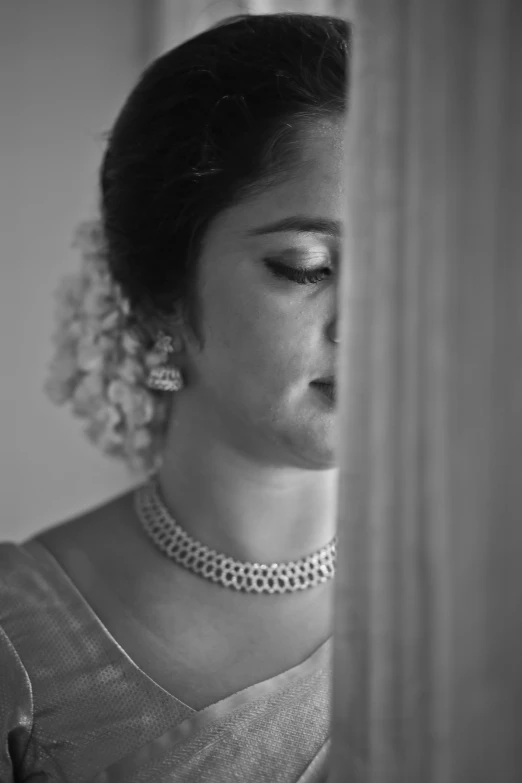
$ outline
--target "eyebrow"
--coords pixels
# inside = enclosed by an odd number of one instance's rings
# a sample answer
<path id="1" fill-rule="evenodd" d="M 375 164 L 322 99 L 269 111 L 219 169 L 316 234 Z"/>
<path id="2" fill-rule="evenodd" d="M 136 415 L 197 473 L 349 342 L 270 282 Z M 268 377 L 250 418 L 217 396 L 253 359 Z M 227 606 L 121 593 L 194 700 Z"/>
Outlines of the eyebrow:
<path id="1" fill-rule="evenodd" d="M 340 237 L 342 230 L 342 223 L 336 220 L 324 218 L 301 215 L 293 215 L 275 222 L 264 225 L 246 232 L 248 236 L 255 236 L 280 232 L 316 233 L 327 234 L 336 237 Z"/>

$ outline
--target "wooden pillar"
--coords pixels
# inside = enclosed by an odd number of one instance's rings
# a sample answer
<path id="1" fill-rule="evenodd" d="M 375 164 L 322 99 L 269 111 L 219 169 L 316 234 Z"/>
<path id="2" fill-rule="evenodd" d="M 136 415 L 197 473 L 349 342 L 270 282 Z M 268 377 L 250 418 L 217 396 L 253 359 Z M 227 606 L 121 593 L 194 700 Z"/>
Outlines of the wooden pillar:
<path id="1" fill-rule="evenodd" d="M 347 225 L 341 297 L 341 420 L 339 514 L 339 560 L 336 584 L 332 751 L 329 783 L 521 783 L 522 777 L 522 0 L 346 0 L 346 10 L 356 29 L 347 137 Z"/>

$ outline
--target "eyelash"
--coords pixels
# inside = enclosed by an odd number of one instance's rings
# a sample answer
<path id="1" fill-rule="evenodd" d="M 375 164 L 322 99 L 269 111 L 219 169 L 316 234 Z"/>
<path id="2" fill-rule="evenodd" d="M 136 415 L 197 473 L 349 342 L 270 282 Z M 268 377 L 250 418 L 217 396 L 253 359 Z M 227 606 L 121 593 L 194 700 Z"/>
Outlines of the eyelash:
<path id="1" fill-rule="evenodd" d="M 304 285 L 311 284 L 316 284 L 331 276 L 332 271 L 331 267 L 324 267 L 317 269 L 308 269 L 301 267 L 288 266 L 268 257 L 265 262 L 270 271 L 275 277 L 288 279 L 298 284 Z"/>

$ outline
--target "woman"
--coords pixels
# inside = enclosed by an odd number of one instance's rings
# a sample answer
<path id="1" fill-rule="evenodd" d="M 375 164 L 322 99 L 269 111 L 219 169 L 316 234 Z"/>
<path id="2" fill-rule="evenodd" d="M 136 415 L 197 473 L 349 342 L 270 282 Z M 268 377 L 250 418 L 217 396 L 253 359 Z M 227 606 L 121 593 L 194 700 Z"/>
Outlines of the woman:
<path id="1" fill-rule="evenodd" d="M 128 99 L 111 132 L 101 170 L 101 249 L 86 248 L 86 271 L 67 301 L 79 307 L 57 338 L 70 373 L 52 365 L 75 412 L 88 420 L 87 434 L 110 452 L 146 467 L 150 474 L 135 490 L 42 532 L 21 545 L 1 544 L 0 664 L 2 673 L 0 781 L 214 781 L 314 781 L 325 780 L 329 729 L 329 675 L 335 545 L 337 297 L 342 188 L 343 133 L 349 28 L 344 20 L 324 16 L 277 14 L 233 17 L 186 42 L 151 64 Z M 103 309 L 120 296 L 119 311 Z"/>

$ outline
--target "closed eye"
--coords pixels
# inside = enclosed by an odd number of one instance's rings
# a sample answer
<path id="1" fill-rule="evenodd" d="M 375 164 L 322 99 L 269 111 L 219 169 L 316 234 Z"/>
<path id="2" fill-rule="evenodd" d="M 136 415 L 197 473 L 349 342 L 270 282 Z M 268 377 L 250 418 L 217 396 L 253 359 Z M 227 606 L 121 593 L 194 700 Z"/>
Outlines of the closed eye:
<path id="1" fill-rule="evenodd" d="M 286 265 L 275 259 L 271 258 L 267 258 L 263 260 L 269 270 L 275 277 L 282 278 L 295 282 L 301 285 L 316 284 L 330 277 L 333 272 L 332 268 L 328 266 L 324 266 L 319 268 L 311 269 Z"/>

